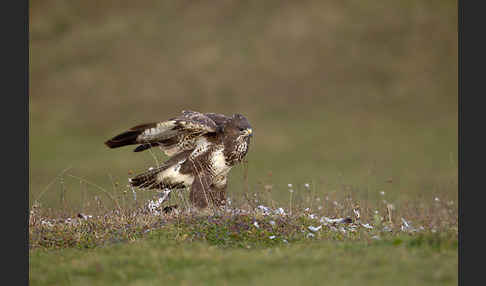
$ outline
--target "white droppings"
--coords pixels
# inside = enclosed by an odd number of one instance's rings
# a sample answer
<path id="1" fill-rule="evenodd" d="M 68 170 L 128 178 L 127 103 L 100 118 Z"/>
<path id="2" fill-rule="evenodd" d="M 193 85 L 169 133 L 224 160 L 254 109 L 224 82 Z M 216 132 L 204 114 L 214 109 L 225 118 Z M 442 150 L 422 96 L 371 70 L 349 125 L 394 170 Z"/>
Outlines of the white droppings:
<path id="1" fill-rule="evenodd" d="M 366 223 L 367 224 L 362 224 L 360 225 L 368 229 L 373 229 L 373 228 L 370 224 Z"/>
<path id="2" fill-rule="evenodd" d="M 319 227 L 309 226 L 308 228 L 310 231 L 315 232 L 316 232 L 322 229 L 322 225 L 317 226 Z"/>

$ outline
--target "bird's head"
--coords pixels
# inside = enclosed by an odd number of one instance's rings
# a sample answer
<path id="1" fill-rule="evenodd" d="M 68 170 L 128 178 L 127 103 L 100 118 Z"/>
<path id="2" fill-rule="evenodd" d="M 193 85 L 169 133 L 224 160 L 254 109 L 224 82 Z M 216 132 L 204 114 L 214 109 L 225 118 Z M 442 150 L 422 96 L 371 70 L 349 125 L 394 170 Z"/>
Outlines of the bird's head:
<path id="1" fill-rule="evenodd" d="M 234 114 L 224 127 L 224 132 L 238 137 L 241 136 L 248 138 L 253 136 L 253 132 L 251 127 L 247 119 L 243 115 L 239 114 Z"/>

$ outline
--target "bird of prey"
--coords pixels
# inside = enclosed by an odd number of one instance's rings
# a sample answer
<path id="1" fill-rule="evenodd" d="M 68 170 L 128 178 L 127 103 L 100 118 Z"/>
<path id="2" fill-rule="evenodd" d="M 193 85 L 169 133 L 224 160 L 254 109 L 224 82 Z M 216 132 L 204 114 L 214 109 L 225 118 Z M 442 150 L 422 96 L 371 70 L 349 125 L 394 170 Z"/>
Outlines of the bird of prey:
<path id="1" fill-rule="evenodd" d="M 162 149 L 169 158 L 161 165 L 129 179 L 131 186 L 150 189 L 161 189 L 170 191 L 180 189 L 190 188 L 190 200 L 192 204 L 201 209 L 205 208 L 210 204 L 217 206 L 224 206 L 226 201 L 227 175 L 231 168 L 241 162 L 248 152 L 251 137 L 253 136 L 252 129 L 247 119 L 242 114 L 236 114 L 229 116 L 213 113 L 202 113 L 194 111 L 182 111 L 181 115 L 165 121 L 135 126 L 105 142 L 108 147 L 115 148 L 128 145 L 139 144 L 133 152 L 140 152 L 156 146 Z"/>

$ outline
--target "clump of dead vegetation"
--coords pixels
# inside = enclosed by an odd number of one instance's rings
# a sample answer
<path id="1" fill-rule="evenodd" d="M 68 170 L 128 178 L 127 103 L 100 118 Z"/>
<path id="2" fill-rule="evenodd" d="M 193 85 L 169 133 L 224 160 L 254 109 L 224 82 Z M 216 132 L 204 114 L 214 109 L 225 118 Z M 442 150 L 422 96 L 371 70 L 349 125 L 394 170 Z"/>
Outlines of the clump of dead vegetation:
<path id="1" fill-rule="evenodd" d="M 79 213 L 75 215 L 44 210 L 37 201 L 31 207 L 29 221 L 29 249 L 42 248 L 49 249 L 73 247 L 78 248 L 93 248 L 123 242 L 130 242 L 148 235 L 163 235 L 178 241 L 196 241 L 200 240 L 223 247 L 242 247 L 247 248 L 289 243 L 308 240 L 354 240 L 367 241 L 386 240 L 403 234 L 419 236 L 423 234 L 447 235 L 457 242 L 457 203 L 436 197 L 432 202 L 412 203 L 404 202 L 398 207 L 384 198 L 372 204 L 367 201 L 365 207 L 349 196 L 336 200 L 327 195 L 320 197 L 308 192 L 304 199 L 296 200 L 293 185 L 289 184 L 290 203 L 283 205 L 273 201 L 268 193 L 270 187 L 266 186 L 261 192 L 246 194 L 233 202 L 230 198 L 224 208 L 212 208 L 202 212 L 192 209 L 182 197 L 167 203 L 157 196 L 141 205 L 123 208 L 119 207 L 96 214 Z M 304 190 L 309 189 L 309 184 L 304 184 Z M 386 197 L 383 191 L 380 196 Z"/>

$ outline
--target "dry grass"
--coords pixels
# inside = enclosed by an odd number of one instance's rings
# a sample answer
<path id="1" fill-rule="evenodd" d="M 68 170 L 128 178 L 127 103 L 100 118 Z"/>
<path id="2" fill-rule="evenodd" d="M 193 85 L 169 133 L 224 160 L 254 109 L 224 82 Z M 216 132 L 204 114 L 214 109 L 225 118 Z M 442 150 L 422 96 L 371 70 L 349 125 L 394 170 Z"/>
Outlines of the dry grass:
<path id="1" fill-rule="evenodd" d="M 441 233 L 457 237 L 458 226 L 456 202 L 437 197 L 433 201 L 408 204 L 402 204 L 399 208 L 386 199 L 386 194 L 381 195 L 383 200 L 372 203 L 368 202 L 365 208 L 362 203 L 349 196 L 339 198 L 312 194 L 309 190 L 300 201 L 284 205 L 272 200 L 268 193 L 263 192 L 250 194 L 237 199 L 230 200 L 230 205 L 221 209 L 211 209 L 201 212 L 187 207 L 187 198 L 178 197 L 162 205 L 155 204 L 157 196 L 151 201 L 145 201 L 142 205 L 106 211 L 105 207 L 100 205 L 97 214 L 86 214 L 80 213 L 73 217 L 59 210 L 49 212 L 35 204 L 32 209 L 29 222 L 30 248 L 90 248 L 123 241 L 128 242 L 142 237 L 148 233 L 160 231 L 170 233 L 174 239 L 200 240 L 223 246 L 271 245 L 275 243 L 286 243 L 308 239 L 368 240 L 383 237 L 389 238 L 404 233 L 412 235 L 426 233 Z M 164 211 L 165 206 L 177 206 L 178 207 Z"/>

